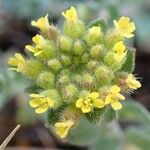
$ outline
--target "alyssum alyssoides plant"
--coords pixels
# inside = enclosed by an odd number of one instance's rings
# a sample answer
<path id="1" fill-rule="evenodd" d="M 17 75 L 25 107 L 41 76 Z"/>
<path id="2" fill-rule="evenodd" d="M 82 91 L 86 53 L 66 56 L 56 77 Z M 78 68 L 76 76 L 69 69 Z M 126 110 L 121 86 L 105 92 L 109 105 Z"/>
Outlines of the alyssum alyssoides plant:
<path id="1" fill-rule="evenodd" d="M 81 117 L 86 117 L 89 121 L 97 123 L 101 116 L 101 112 L 109 107 L 110 107 L 115 111 L 122 109 L 122 101 L 125 100 L 124 94 L 128 93 L 142 86 L 140 83 L 132 73 L 134 64 L 134 50 L 127 47 L 126 40 L 134 36 L 133 32 L 135 31 L 135 24 L 127 17 L 122 17 L 118 20 L 114 20 L 114 27 L 110 29 L 106 28 L 106 24 L 102 21 L 96 21 L 87 26 L 85 25 L 83 21 L 78 18 L 77 13 L 74 7 L 71 7 L 70 9 L 62 13 L 65 19 L 63 27 L 63 31 L 61 31 L 55 26 L 48 21 L 48 15 L 30 23 L 40 29 L 40 34 L 38 34 L 32 38 L 33 44 L 25 47 L 31 54 L 32 57 L 25 59 L 21 54 L 17 53 L 13 57 L 9 58 L 8 63 L 13 67 L 11 69 L 21 73 L 34 81 L 38 88 L 35 92 L 30 94 L 30 98 L 29 105 L 35 109 L 35 112 L 40 114 L 48 111 L 48 115 L 49 121 L 53 126 L 56 132 L 61 138 L 65 138 L 71 130 L 77 126 Z"/>

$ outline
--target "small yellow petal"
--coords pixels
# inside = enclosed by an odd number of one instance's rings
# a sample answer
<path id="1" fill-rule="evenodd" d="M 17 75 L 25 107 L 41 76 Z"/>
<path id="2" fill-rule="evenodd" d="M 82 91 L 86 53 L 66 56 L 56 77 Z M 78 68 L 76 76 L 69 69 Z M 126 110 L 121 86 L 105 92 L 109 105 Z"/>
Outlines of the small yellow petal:
<path id="1" fill-rule="evenodd" d="M 39 114 L 41 113 L 45 113 L 43 112 L 47 111 L 48 107 L 49 108 L 48 104 L 46 104 L 44 105 L 39 107 L 34 111 Z"/>
<path id="2" fill-rule="evenodd" d="M 122 104 L 118 101 L 111 103 L 111 107 L 115 110 L 118 110 L 122 108 Z"/>
<path id="3" fill-rule="evenodd" d="M 87 106 L 82 106 L 82 112 L 84 113 L 88 113 L 92 110 L 91 107 Z"/>
<path id="4" fill-rule="evenodd" d="M 115 86 L 112 86 L 111 91 L 112 93 L 116 93 L 120 92 L 120 87 L 116 86 L 118 85 L 113 85 Z"/>
<path id="5" fill-rule="evenodd" d="M 54 105 L 54 101 L 53 101 L 49 98 L 47 98 L 47 102 L 50 107 L 53 107 Z"/>
<path id="6" fill-rule="evenodd" d="M 36 51 L 34 47 L 30 45 L 26 45 L 25 48 L 30 51 L 30 52 L 35 53 Z"/>
<path id="7" fill-rule="evenodd" d="M 15 53 L 15 58 L 16 56 L 17 60 L 23 63 L 25 62 L 25 61 L 21 54 L 17 53 Z"/>
<path id="8" fill-rule="evenodd" d="M 42 95 L 38 94 L 30 94 L 30 97 L 35 98 L 39 98 L 44 97 Z"/>
<path id="9" fill-rule="evenodd" d="M 93 92 L 89 94 L 88 97 L 94 99 L 100 98 L 99 97 L 99 93 L 95 92 Z"/>
<path id="10" fill-rule="evenodd" d="M 104 100 L 99 99 L 95 99 L 94 102 L 94 107 L 101 108 L 103 108 L 105 105 L 103 101 Z"/>
<path id="11" fill-rule="evenodd" d="M 76 106 L 77 108 L 81 108 L 83 104 L 83 100 L 84 99 L 80 98 L 76 101 Z"/>
<path id="12" fill-rule="evenodd" d="M 8 64 L 13 66 L 17 67 L 18 63 L 18 60 L 15 58 L 12 57 L 8 59 Z"/>
<path id="13" fill-rule="evenodd" d="M 105 105 L 112 103 L 111 102 L 111 98 L 109 94 L 107 97 L 106 95 L 105 101 Z"/>
<path id="14" fill-rule="evenodd" d="M 33 99 L 29 101 L 30 106 L 34 108 L 40 106 L 42 104 L 42 100 L 40 99 Z"/>

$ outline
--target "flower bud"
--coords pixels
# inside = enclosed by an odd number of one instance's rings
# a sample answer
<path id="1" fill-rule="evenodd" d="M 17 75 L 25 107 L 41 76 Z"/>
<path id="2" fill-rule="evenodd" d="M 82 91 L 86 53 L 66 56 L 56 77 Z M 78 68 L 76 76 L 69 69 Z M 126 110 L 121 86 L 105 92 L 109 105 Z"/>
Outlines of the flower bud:
<path id="1" fill-rule="evenodd" d="M 102 38 L 102 34 L 101 29 L 99 26 L 94 26 L 89 29 L 87 34 L 85 38 L 86 42 L 89 46 L 92 46 L 100 43 Z"/>
<path id="2" fill-rule="evenodd" d="M 42 73 L 38 75 L 37 80 L 37 84 L 43 88 L 45 89 L 46 88 L 50 88 L 54 87 L 55 83 L 55 75 L 51 72 L 42 72 Z"/>
<path id="3" fill-rule="evenodd" d="M 75 41 L 73 49 L 74 54 L 78 56 L 81 56 L 85 50 L 85 48 L 83 42 L 78 40 L 79 41 Z"/>
<path id="4" fill-rule="evenodd" d="M 80 20 L 78 20 L 74 23 L 75 22 L 66 22 L 64 25 L 64 31 L 65 35 L 66 35 L 73 38 L 82 38 L 85 32 L 85 27 L 84 23 Z"/>
<path id="5" fill-rule="evenodd" d="M 70 53 L 71 51 L 72 41 L 69 37 L 65 36 L 61 36 L 59 42 L 60 48 L 62 52 L 66 53 Z"/>
<path id="6" fill-rule="evenodd" d="M 87 69 L 90 70 L 95 69 L 95 67 L 96 67 L 98 62 L 93 60 L 94 61 L 89 61 L 89 63 L 87 65 Z"/>
<path id="7" fill-rule="evenodd" d="M 118 34 L 117 35 L 114 31 L 110 30 L 112 31 L 107 32 L 105 39 L 105 44 L 106 42 L 105 46 L 109 49 L 111 49 L 114 45 L 116 43 L 120 41 L 122 41 L 122 37 Z"/>
<path id="8" fill-rule="evenodd" d="M 88 62 L 90 58 L 88 53 L 84 53 L 81 58 L 81 62 L 84 64 L 88 63 Z"/>
<path id="9" fill-rule="evenodd" d="M 25 66 L 21 65 L 18 66 L 21 73 L 22 73 L 27 76 L 27 77 L 32 79 L 36 79 L 38 75 L 44 68 L 43 63 L 42 65 L 39 61 L 35 60 L 28 60 L 27 59 L 26 64 Z"/>
<path id="10" fill-rule="evenodd" d="M 95 69 L 95 73 L 97 80 L 100 84 L 109 84 L 114 77 L 114 75 L 112 71 L 106 66 L 100 66 Z"/>
<path id="11" fill-rule="evenodd" d="M 57 59 L 51 59 L 53 60 L 49 60 L 47 63 L 48 66 L 51 71 L 58 72 L 62 67 L 62 66 L 61 62 Z"/>
<path id="12" fill-rule="evenodd" d="M 58 37 L 59 33 L 59 29 L 53 25 L 50 25 L 49 28 L 48 32 L 46 33 L 48 38 L 51 40 L 56 40 Z"/>
<path id="13" fill-rule="evenodd" d="M 61 57 L 61 61 L 64 66 L 71 65 L 71 56 L 67 55 L 63 55 L 62 53 Z"/>
<path id="14" fill-rule="evenodd" d="M 70 103 L 75 100 L 76 97 L 78 93 L 78 91 L 77 87 L 73 84 L 70 84 L 66 86 L 63 88 L 62 96 L 63 94 L 64 100 L 68 103 Z"/>
<path id="15" fill-rule="evenodd" d="M 102 45 L 96 45 L 92 47 L 90 51 L 90 54 L 92 58 L 99 59 L 102 57 L 104 49 L 103 51 L 103 49 Z"/>
<path id="16" fill-rule="evenodd" d="M 112 52 L 108 52 L 105 56 L 104 58 L 104 62 L 105 62 L 107 66 L 116 71 L 120 69 L 123 64 L 125 60 L 125 56 L 124 59 L 120 60 L 121 59 L 117 59 L 119 58 L 114 56 L 116 55 Z"/>
<path id="17" fill-rule="evenodd" d="M 86 73 L 82 75 L 82 77 L 81 86 L 87 88 L 85 89 L 90 89 L 90 90 L 95 87 L 96 87 L 96 83 L 94 78 L 93 77 L 90 73 Z"/>

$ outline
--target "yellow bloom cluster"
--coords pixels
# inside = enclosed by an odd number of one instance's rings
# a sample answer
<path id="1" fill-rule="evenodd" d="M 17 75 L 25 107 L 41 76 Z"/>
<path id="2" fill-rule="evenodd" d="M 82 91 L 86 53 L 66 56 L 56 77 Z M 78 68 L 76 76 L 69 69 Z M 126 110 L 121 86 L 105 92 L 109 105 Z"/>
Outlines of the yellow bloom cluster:
<path id="1" fill-rule="evenodd" d="M 121 100 L 125 100 L 125 97 L 124 96 L 120 94 L 120 89 L 121 91 L 120 87 L 119 87 L 116 85 L 112 86 L 112 87 L 109 94 L 106 96 L 105 103 L 106 105 L 111 104 L 111 106 L 114 110 L 118 110 L 122 108 L 122 104 L 118 101 Z"/>
<path id="2" fill-rule="evenodd" d="M 83 98 L 79 98 L 76 102 L 76 107 L 81 109 L 83 113 L 87 113 L 92 111 L 94 107 L 99 108 L 103 108 L 105 106 L 103 100 L 102 101 L 99 97 L 99 93 L 95 92 L 93 92 L 89 94 L 85 99 Z"/>
<path id="3" fill-rule="evenodd" d="M 114 24 L 116 28 L 116 32 L 121 35 L 121 36 L 126 38 L 130 38 L 134 36 L 133 32 L 134 32 L 136 27 L 135 26 L 134 22 L 130 22 L 130 18 L 126 17 L 121 17 L 118 21 L 114 20 Z"/>
<path id="4" fill-rule="evenodd" d="M 82 116 L 86 117 L 90 122 L 97 121 L 97 116 L 102 113 L 109 104 L 114 111 L 119 110 L 123 107 L 121 101 L 125 99 L 124 93 L 140 88 L 141 84 L 131 72 L 130 73 L 124 69 L 128 60 L 128 55 L 131 50 L 125 43 L 125 38 L 130 38 L 134 36 L 135 24 L 127 17 L 121 17 L 118 21 L 114 20 L 115 29 L 111 29 L 104 32 L 105 28 L 96 22 L 87 28 L 82 20 L 79 20 L 75 7 L 72 7 L 62 14 L 65 18 L 64 28 L 62 33 L 54 26 L 49 24 L 48 15 L 30 23 L 40 29 L 42 35 L 38 34 L 32 38 L 33 44 L 24 47 L 34 56 L 30 59 L 26 60 L 17 52 L 14 57 L 9 58 L 8 63 L 13 67 L 11 69 L 24 74 L 29 78 L 34 80 L 34 82 L 39 88 L 40 94 L 36 94 L 34 93 L 30 94 L 30 98 L 29 105 L 34 108 L 36 113 L 40 114 L 48 111 L 49 122 L 54 125 L 55 131 L 61 138 L 65 138 L 68 134 L 70 129 L 78 124 L 78 122 Z"/>
<path id="5" fill-rule="evenodd" d="M 31 100 L 29 102 L 30 106 L 34 108 L 36 108 L 35 112 L 41 114 L 39 113 L 44 113 L 46 111 L 50 108 L 53 108 L 54 106 L 54 101 L 52 100 L 48 97 L 44 97 L 43 95 L 37 94 L 30 94 Z"/>

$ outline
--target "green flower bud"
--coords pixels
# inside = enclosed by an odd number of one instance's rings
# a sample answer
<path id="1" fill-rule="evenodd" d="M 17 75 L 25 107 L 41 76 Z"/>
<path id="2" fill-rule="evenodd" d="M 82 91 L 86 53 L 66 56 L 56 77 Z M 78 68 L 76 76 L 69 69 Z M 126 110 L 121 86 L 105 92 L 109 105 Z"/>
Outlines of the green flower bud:
<path id="1" fill-rule="evenodd" d="M 97 92 L 99 92 L 99 96 L 103 99 L 105 99 L 108 94 L 109 94 L 111 86 L 102 86 L 104 87 L 100 87 L 99 91 Z"/>
<path id="2" fill-rule="evenodd" d="M 58 72 L 62 67 L 62 66 L 61 62 L 57 59 L 51 59 L 53 60 L 49 60 L 47 63 L 48 66 L 50 70 L 55 71 L 53 72 Z"/>
<path id="3" fill-rule="evenodd" d="M 37 78 L 37 84 L 43 88 L 51 88 L 55 86 L 55 75 L 51 72 L 44 72 L 40 74 L 39 74 Z"/>
<path id="4" fill-rule="evenodd" d="M 102 45 L 96 45 L 92 47 L 90 51 L 90 54 L 92 58 L 99 59 L 102 57 L 104 51 L 104 47 L 103 49 Z"/>
<path id="5" fill-rule="evenodd" d="M 95 69 L 97 65 L 98 62 L 93 60 L 94 61 L 89 61 L 87 65 L 87 69 L 90 70 Z"/>
<path id="6" fill-rule="evenodd" d="M 93 77 L 90 73 L 84 73 L 82 76 L 81 86 L 87 88 L 87 89 L 91 89 L 95 87 L 96 85 L 95 79 Z"/>
<path id="7" fill-rule="evenodd" d="M 65 75 L 60 75 L 58 78 L 58 85 L 63 86 L 64 86 L 70 83 L 70 77 L 71 76 L 67 75 L 63 74 Z"/>
<path id="8" fill-rule="evenodd" d="M 81 59 L 78 57 L 74 56 L 72 62 L 74 65 L 79 66 L 81 63 Z"/>
<path id="9" fill-rule="evenodd" d="M 64 66 L 71 65 L 71 56 L 67 55 L 63 55 L 62 53 L 61 57 L 61 61 Z"/>
<path id="10" fill-rule="evenodd" d="M 78 91 L 77 87 L 73 84 L 70 84 L 66 86 L 63 88 L 62 96 L 63 94 L 64 100 L 65 101 L 68 103 L 70 103 L 75 100 L 76 100 L 76 97 L 78 93 Z"/>
<path id="11" fill-rule="evenodd" d="M 48 60 L 48 59 L 56 57 L 56 47 L 54 43 L 52 41 L 48 40 L 47 40 L 43 46 L 42 48 L 43 52 L 44 53 L 41 53 L 38 57 L 42 58 L 44 60 Z"/>
<path id="12" fill-rule="evenodd" d="M 76 74 L 73 76 L 73 81 L 80 86 L 81 86 L 82 80 L 82 75 Z"/>
<path id="13" fill-rule="evenodd" d="M 71 51 L 72 41 L 69 37 L 65 36 L 61 36 L 59 41 L 59 45 L 62 52 L 66 53 L 70 53 Z"/>
<path id="14" fill-rule="evenodd" d="M 114 77 L 114 75 L 112 71 L 106 66 L 98 66 L 100 67 L 96 68 L 95 73 L 95 77 L 96 75 L 97 81 L 101 84 L 109 84 Z"/>
<path id="15" fill-rule="evenodd" d="M 59 33 L 59 29 L 53 25 L 50 25 L 49 28 L 48 32 L 46 33 L 48 38 L 51 40 L 56 40 L 58 37 Z"/>
<path id="16" fill-rule="evenodd" d="M 85 37 L 85 40 L 88 45 L 91 46 L 98 44 L 100 44 L 102 38 L 102 34 L 101 29 L 99 26 L 94 26 L 90 28 L 87 33 Z"/>
<path id="17" fill-rule="evenodd" d="M 85 50 L 85 47 L 83 42 L 78 40 L 79 41 L 75 41 L 73 49 L 74 54 L 78 56 L 81 56 Z"/>
<path id="18" fill-rule="evenodd" d="M 81 61 L 83 64 L 88 63 L 88 62 L 90 58 L 88 53 L 84 53 L 81 58 Z"/>
<path id="19" fill-rule="evenodd" d="M 66 35 L 73 38 L 82 38 L 85 32 L 85 27 L 84 23 L 80 20 L 75 21 L 77 22 L 70 22 L 70 21 L 65 23 L 64 26 L 64 31 L 65 35 Z"/>

